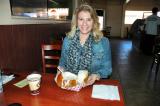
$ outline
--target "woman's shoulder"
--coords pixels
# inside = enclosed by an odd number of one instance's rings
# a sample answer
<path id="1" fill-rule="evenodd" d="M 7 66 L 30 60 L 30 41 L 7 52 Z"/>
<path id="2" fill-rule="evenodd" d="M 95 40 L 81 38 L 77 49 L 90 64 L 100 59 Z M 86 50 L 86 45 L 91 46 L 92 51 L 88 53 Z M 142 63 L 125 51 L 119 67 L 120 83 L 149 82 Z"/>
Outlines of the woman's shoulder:
<path id="1" fill-rule="evenodd" d="M 103 37 L 102 39 L 102 43 L 105 45 L 109 45 L 109 39 L 107 37 Z"/>
<path id="2" fill-rule="evenodd" d="M 71 40 L 68 36 L 66 36 L 63 41 L 63 46 L 66 48 L 68 48 L 69 44 L 70 44 Z"/>
<path id="3" fill-rule="evenodd" d="M 108 38 L 106 37 L 102 37 L 101 40 L 103 42 L 109 42 Z"/>
<path id="4" fill-rule="evenodd" d="M 63 41 L 65 43 L 67 43 L 71 41 L 71 38 L 67 37 L 69 36 L 66 36 Z"/>
<path id="5" fill-rule="evenodd" d="M 98 41 L 94 43 L 97 44 L 108 44 L 109 42 L 108 38 L 104 37 L 103 37 Z"/>
<path id="6" fill-rule="evenodd" d="M 109 46 L 109 42 L 108 38 L 104 37 L 102 37 L 99 41 L 94 43 L 93 46 L 93 50 L 97 50 L 95 51 L 99 50 L 102 50 L 108 46 Z"/>

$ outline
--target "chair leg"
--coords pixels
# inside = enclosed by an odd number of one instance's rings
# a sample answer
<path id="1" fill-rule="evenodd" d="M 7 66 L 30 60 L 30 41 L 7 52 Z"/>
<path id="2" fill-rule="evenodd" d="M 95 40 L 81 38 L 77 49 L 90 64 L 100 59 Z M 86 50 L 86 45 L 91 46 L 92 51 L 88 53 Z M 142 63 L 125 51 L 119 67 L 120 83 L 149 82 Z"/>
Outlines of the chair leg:
<path id="1" fill-rule="evenodd" d="M 160 62 L 160 61 L 158 61 L 156 68 L 155 76 L 156 78 L 158 73 Z"/>
<path id="2" fill-rule="evenodd" d="M 155 58 L 153 58 L 153 61 L 151 65 L 150 69 L 151 71 L 153 67 L 155 62 Z"/>

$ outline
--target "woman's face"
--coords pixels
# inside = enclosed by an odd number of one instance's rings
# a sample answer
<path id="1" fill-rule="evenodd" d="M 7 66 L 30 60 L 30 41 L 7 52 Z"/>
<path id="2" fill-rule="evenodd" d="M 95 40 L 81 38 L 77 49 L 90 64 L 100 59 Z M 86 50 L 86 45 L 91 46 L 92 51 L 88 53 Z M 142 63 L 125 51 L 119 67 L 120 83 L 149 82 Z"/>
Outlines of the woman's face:
<path id="1" fill-rule="evenodd" d="M 92 29 L 93 25 L 93 19 L 91 17 L 89 12 L 87 11 L 81 11 L 80 13 L 79 11 L 78 18 L 78 26 L 82 35 L 88 35 Z"/>

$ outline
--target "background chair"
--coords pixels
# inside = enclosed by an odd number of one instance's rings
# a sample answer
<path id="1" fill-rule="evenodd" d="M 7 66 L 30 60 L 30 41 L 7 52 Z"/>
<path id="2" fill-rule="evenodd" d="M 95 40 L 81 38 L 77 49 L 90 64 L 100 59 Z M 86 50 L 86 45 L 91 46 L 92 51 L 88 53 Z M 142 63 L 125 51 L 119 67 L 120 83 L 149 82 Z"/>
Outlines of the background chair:
<path id="1" fill-rule="evenodd" d="M 154 50 L 153 58 L 150 70 L 151 73 L 155 64 L 156 69 L 155 70 L 155 81 L 157 79 L 157 75 L 159 70 L 160 60 L 160 44 L 156 44 L 158 45 L 155 45 Z"/>
<path id="2" fill-rule="evenodd" d="M 42 50 L 42 61 L 43 73 L 46 73 L 46 70 L 47 68 L 52 69 L 56 69 L 57 68 L 60 57 L 61 48 L 61 44 L 54 44 L 50 45 L 46 44 L 42 44 L 41 48 Z"/>
<path id="3" fill-rule="evenodd" d="M 108 38 L 110 38 L 111 32 L 111 26 L 106 26 L 102 31 L 104 36 Z"/>

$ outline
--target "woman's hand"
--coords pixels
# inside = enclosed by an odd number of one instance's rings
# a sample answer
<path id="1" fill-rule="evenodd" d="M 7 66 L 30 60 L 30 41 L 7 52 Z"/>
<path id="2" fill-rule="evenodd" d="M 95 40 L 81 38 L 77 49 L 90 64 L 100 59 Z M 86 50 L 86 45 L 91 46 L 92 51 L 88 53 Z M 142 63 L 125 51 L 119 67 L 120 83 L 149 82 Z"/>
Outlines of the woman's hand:
<path id="1" fill-rule="evenodd" d="M 88 78 L 88 79 L 85 85 L 83 86 L 85 87 L 93 84 L 95 81 L 100 79 L 100 76 L 96 74 L 91 74 Z"/>
<path id="2" fill-rule="evenodd" d="M 64 70 L 64 68 L 60 66 L 58 66 L 57 69 L 61 72 L 65 71 Z"/>

